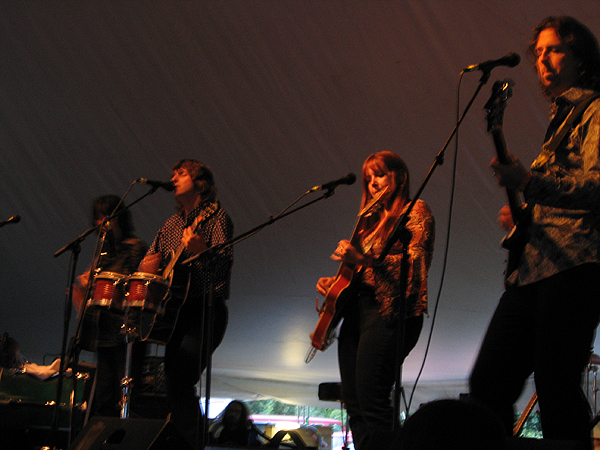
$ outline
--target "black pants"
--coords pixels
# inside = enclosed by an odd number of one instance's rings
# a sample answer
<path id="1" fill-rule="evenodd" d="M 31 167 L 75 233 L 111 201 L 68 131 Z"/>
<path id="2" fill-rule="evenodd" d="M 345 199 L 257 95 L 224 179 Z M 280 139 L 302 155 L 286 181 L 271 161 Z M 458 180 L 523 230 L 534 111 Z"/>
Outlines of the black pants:
<path id="1" fill-rule="evenodd" d="M 201 413 L 198 396 L 196 394 L 195 386 L 200 379 L 201 370 L 205 370 L 207 363 L 205 356 L 206 344 L 203 339 L 203 321 L 201 303 L 195 299 L 187 299 L 180 312 L 174 332 L 165 349 L 165 370 L 168 408 L 171 413 L 171 420 L 180 430 L 194 447 L 198 439 L 198 427 L 201 422 Z M 224 336 L 228 320 L 228 310 L 224 301 L 216 301 L 213 307 L 214 320 L 212 327 L 212 346 L 211 353 L 218 347 Z"/>
<path id="2" fill-rule="evenodd" d="M 338 353 L 342 385 L 342 397 L 347 410 L 355 448 L 359 450 L 374 449 L 382 449 L 391 442 L 394 423 L 391 391 L 395 380 L 396 358 L 398 338 L 398 326 L 396 322 L 384 319 L 378 311 L 379 306 L 372 295 L 360 296 L 345 307 L 343 324 L 340 331 Z M 423 316 L 406 319 L 405 324 L 404 351 L 400 363 L 416 344 L 423 324 Z"/>
<path id="3" fill-rule="evenodd" d="M 600 313 L 600 265 L 586 264 L 561 273 L 533 284 L 507 290 L 502 297 L 492 318 L 470 378 L 471 396 L 485 403 L 497 413 L 503 421 L 507 435 L 511 435 L 514 419 L 513 406 L 521 393 L 527 378 L 533 373 L 540 409 L 543 435 L 545 439 L 576 440 L 591 448 L 590 408 L 581 388 L 582 376 L 588 362 Z"/>

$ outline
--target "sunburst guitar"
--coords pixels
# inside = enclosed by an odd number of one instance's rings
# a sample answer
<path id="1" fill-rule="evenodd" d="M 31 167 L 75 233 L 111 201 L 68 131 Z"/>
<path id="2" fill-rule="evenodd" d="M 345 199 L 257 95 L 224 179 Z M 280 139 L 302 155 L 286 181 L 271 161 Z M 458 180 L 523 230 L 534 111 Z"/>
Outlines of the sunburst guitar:
<path id="1" fill-rule="evenodd" d="M 305 360 L 308 363 L 314 356 L 317 350 L 324 351 L 331 346 L 337 336 L 337 328 L 341 320 L 343 311 L 351 295 L 352 297 L 354 276 L 359 267 L 354 267 L 342 262 L 335 277 L 334 281 L 328 290 L 320 308 L 317 297 L 316 304 L 317 310 L 319 317 L 315 330 L 310 336 L 311 340 L 311 346 Z M 383 196 L 387 191 L 387 187 L 375 195 L 364 208 L 359 212 L 350 241 L 353 246 L 360 248 L 358 236 L 363 220 L 369 216 L 379 204 Z"/>

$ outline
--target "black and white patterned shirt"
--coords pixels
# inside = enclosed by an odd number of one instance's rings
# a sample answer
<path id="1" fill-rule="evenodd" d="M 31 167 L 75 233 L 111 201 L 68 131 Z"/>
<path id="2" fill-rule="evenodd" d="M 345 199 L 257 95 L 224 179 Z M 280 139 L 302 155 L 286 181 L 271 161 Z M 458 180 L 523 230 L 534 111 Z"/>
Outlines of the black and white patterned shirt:
<path id="1" fill-rule="evenodd" d="M 212 261 L 213 267 L 208 266 L 212 263 L 205 255 L 195 260 L 191 265 L 191 278 L 190 287 L 186 303 L 195 299 L 201 299 L 208 284 L 210 275 L 214 272 L 214 299 L 223 301 L 229 298 L 230 292 L 230 280 L 233 261 L 233 248 L 229 247 L 218 254 Z M 205 203 L 199 205 L 186 217 L 184 211 L 170 217 L 158 232 L 146 255 L 160 253 L 164 262 L 168 260 L 172 252 L 176 251 L 180 245 L 184 229 L 190 226 L 199 215 L 209 206 Z M 200 223 L 196 233 L 203 237 L 209 249 L 232 238 L 233 234 L 233 221 L 219 203 L 216 211 Z M 183 261 L 193 255 L 185 249 L 179 261 Z"/>

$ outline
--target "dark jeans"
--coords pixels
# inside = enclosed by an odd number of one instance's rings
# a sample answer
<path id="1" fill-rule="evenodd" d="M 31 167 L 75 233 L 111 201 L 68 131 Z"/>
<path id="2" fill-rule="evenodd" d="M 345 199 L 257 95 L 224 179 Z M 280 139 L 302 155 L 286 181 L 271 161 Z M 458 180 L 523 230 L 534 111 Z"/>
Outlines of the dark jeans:
<path id="1" fill-rule="evenodd" d="M 338 354 L 342 385 L 342 397 L 349 416 L 354 445 L 357 450 L 382 449 L 391 442 L 394 424 L 393 407 L 391 400 L 391 392 L 395 379 L 396 358 L 398 337 L 398 323 L 384 320 L 378 310 L 379 306 L 372 296 L 361 296 L 348 304 L 345 311 L 338 344 Z M 405 339 L 404 350 L 401 362 L 416 344 L 423 324 L 423 317 L 419 316 L 405 320 Z"/>
<path id="2" fill-rule="evenodd" d="M 502 297 L 492 318 L 470 378 L 471 396 L 483 402 L 497 412 L 504 424 L 507 435 L 511 435 L 514 419 L 513 406 L 521 393 L 527 378 L 533 373 L 538 397 L 544 438 L 579 441 L 591 449 L 590 408 L 581 388 L 582 376 L 588 362 L 600 313 L 600 265 L 586 264 L 561 273 L 533 284 L 507 290 Z"/>
<path id="3" fill-rule="evenodd" d="M 173 334 L 166 347 L 165 354 L 165 370 L 168 408 L 171 413 L 171 420 L 194 447 L 198 439 L 197 431 L 200 423 L 201 413 L 198 396 L 196 394 L 195 385 L 200 379 L 201 370 L 204 371 L 207 365 L 205 347 L 202 338 L 203 323 L 202 310 L 195 299 L 188 299 L 182 308 Z M 214 322 L 212 328 L 212 353 L 221 342 L 224 336 L 228 320 L 228 310 L 224 301 L 216 301 L 214 307 Z M 200 365 L 200 355 L 202 355 L 202 364 Z"/>

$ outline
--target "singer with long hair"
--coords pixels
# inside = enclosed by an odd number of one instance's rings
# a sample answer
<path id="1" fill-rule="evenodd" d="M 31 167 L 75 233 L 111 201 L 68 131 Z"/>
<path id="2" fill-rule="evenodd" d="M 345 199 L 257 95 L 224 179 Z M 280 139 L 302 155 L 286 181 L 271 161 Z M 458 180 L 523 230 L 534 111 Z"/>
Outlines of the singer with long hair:
<path id="1" fill-rule="evenodd" d="M 362 167 L 363 191 L 360 211 L 376 196 L 381 195 L 379 202 L 360 224 L 358 231 L 358 245 L 352 245 L 349 240 L 341 240 L 330 258 L 354 268 L 350 295 L 342 311 L 343 317 L 338 344 L 338 358 L 341 376 L 342 399 L 347 409 L 355 448 L 361 450 L 386 448 L 392 441 L 394 422 L 391 394 L 397 367 L 417 343 L 423 324 L 423 314 L 427 312 L 427 274 L 432 261 L 434 240 L 434 218 L 425 201 L 417 200 L 410 213 L 406 228 L 410 235 L 407 251 L 408 259 L 408 273 L 401 273 L 402 261 L 402 244 L 390 236 L 395 224 L 410 204 L 408 168 L 402 158 L 393 152 L 381 151 L 368 156 Z M 324 296 L 335 281 L 335 276 L 318 279 L 317 291 Z M 403 351 L 399 362 L 395 358 L 399 334 L 399 321 L 404 321 Z M 394 239 L 391 249 L 382 261 L 378 258 L 389 239 Z M 403 293 L 402 286 L 407 286 Z"/>
<path id="2" fill-rule="evenodd" d="M 91 403 L 91 415 L 119 417 L 121 412 L 122 390 L 121 383 L 125 373 L 127 347 L 123 327 L 125 319 L 122 309 L 111 307 L 88 306 L 82 326 L 86 349 L 95 351 L 97 364 L 94 397 Z M 105 273 L 123 277 L 134 273 L 148 248 L 145 242 L 135 236 L 130 210 L 126 209 L 119 196 L 110 194 L 93 199 L 91 214 L 91 224 L 96 227 L 103 225 L 104 219 L 115 213 L 119 213 L 110 223 L 104 224 L 106 235 L 104 246 L 100 251 L 97 273 L 91 274 L 90 269 L 77 277 L 73 289 L 73 302 L 78 312 L 84 305 L 86 289 L 90 277 Z M 132 376 L 135 381 L 140 381 L 145 346 L 137 340 L 133 346 Z"/>

